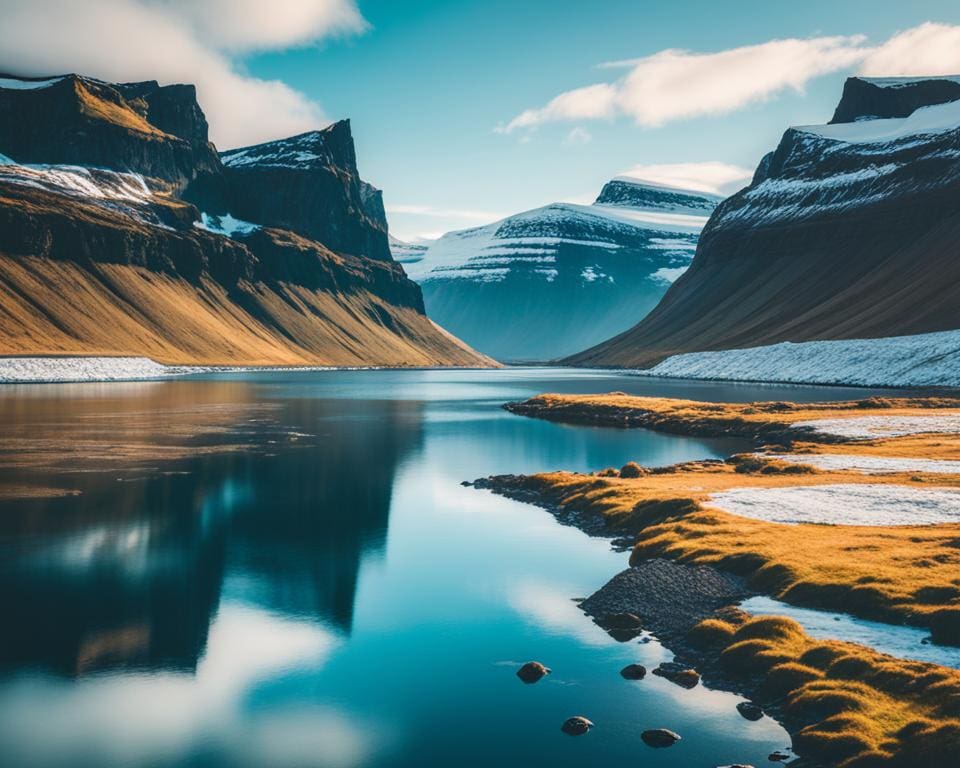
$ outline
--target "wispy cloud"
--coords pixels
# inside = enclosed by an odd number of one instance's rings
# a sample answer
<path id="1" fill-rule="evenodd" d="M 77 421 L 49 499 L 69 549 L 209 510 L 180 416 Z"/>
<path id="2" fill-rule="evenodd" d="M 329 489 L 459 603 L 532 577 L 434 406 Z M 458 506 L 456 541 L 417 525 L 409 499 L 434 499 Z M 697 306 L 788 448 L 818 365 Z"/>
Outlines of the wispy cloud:
<path id="1" fill-rule="evenodd" d="M 0 28 L 0 70 L 23 75 L 45 75 L 75 72 L 114 81 L 155 79 L 163 83 L 196 83 L 199 100 L 209 119 L 212 139 L 223 149 L 318 128 L 328 122 L 318 104 L 281 81 L 257 79 L 246 73 L 238 57 L 247 52 L 311 45 L 326 38 L 362 32 L 368 27 L 353 0 L 211 0 L 84 0 L 5 0 Z"/>
<path id="2" fill-rule="evenodd" d="M 612 71 L 628 70 L 614 81 L 594 84 L 560 93 L 543 106 L 526 110 L 494 129 L 502 134 L 551 122 L 611 119 L 620 115 L 631 117 L 639 126 L 652 127 L 699 116 L 725 114 L 772 98 L 786 90 L 802 92 L 809 81 L 825 74 L 859 68 L 862 73 L 900 75 L 945 74 L 960 71 L 960 26 L 929 23 L 898 33 L 880 45 L 870 46 L 863 35 L 825 36 L 806 39 L 781 39 L 709 53 L 670 49 L 642 58 L 602 63 L 601 68 Z"/>
<path id="3" fill-rule="evenodd" d="M 749 169 L 729 163 L 713 161 L 691 163 L 634 165 L 620 175 L 659 184 L 724 196 L 736 191 L 750 180 L 753 172 Z"/>
<path id="4" fill-rule="evenodd" d="M 960 26 L 928 22 L 897 34 L 870 52 L 862 63 L 859 72 L 864 75 L 885 76 L 946 75 L 960 74 Z"/>
<path id="5" fill-rule="evenodd" d="M 484 210 L 466 209 L 451 209 L 427 205 L 405 204 L 389 204 L 384 207 L 388 214 L 401 214 L 440 218 L 459 219 L 484 223 L 491 222 L 504 217 L 504 214 Z"/>
<path id="6" fill-rule="evenodd" d="M 583 145 L 591 142 L 593 137 L 591 133 L 586 129 L 580 126 L 577 126 L 570 130 L 564 140 L 564 143 L 571 146 Z"/>

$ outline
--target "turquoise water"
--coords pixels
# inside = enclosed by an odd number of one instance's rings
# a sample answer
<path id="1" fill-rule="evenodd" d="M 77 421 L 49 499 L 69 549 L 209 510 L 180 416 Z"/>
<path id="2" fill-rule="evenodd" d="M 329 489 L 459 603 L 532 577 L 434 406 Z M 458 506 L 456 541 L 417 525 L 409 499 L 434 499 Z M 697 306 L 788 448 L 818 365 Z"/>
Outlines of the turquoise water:
<path id="1" fill-rule="evenodd" d="M 705 440 L 634 431 L 563 426 L 514 416 L 500 409 L 502 402 L 545 391 L 628 392 L 723 400 L 848 398 L 861 391 L 663 381 L 596 372 L 522 369 L 501 371 L 408 371 L 234 374 L 159 383 L 24 386 L 0 389 L 3 461 L 0 487 L 27 486 L 33 498 L 0 500 L 0 591 L 7 614 L 0 649 L 0 753 L 6 766 L 389 766 L 592 765 L 604 761 L 652 766 L 717 766 L 735 762 L 764 764 L 769 751 L 789 745 L 788 735 L 770 719 L 749 723 L 736 713 L 737 696 L 703 689 L 684 690 L 654 676 L 633 684 L 617 671 L 630 661 L 652 666 L 672 656 L 656 642 L 617 644 L 581 614 L 572 598 L 588 596 L 626 565 L 626 555 L 557 522 L 546 512 L 459 484 L 491 473 L 597 469 L 634 460 L 650 465 L 721 456 L 746 447 L 737 441 Z M 670 750 L 651 750 L 639 738 L 644 728 L 675 729 L 684 739 Z M 524 686 L 514 675 L 520 662 L 540 659 L 555 672 L 535 686 Z M 587 736 L 572 739 L 558 730 L 565 718 L 582 713 L 597 724 Z"/>

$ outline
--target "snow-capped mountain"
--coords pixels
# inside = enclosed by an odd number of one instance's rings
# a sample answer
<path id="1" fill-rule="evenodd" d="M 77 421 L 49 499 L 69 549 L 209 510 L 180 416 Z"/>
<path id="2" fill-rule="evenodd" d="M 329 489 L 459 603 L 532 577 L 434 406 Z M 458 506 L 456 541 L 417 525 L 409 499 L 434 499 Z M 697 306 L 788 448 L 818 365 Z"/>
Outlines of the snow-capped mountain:
<path id="1" fill-rule="evenodd" d="M 438 328 L 425 316 L 421 290 L 390 257 L 381 193 L 360 179 L 349 122 L 341 122 L 321 131 L 225 153 L 226 165 L 208 139 L 208 126 L 192 85 L 160 86 L 157 82 L 111 83 L 75 75 L 40 80 L 0 77 L 0 341 L 0 355 L 58 354 L 152 358 L 169 363 L 375 365 L 484 365 L 490 362 Z"/>
<path id="2" fill-rule="evenodd" d="M 422 286 L 428 313 L 437 322 L 479 350 L 501 360 L 546 360 L 569 354 L 630 327 L 654 306 L 672 281 L 686 269 L 693 256 L 699 232 L 719 199 L 710 195 L 648 184 L 637 180 L 619 179 L 607 183 L 594 205 L 557 203 L 511 216 L 490 225 L 448 233 L 418 254 L 393 252 L 404 259 L 406 272 Z"/>
<path id="3" fill-rule="evenodd" d="M 343 120 L 326 128 L 283 139 L 219 153 L 227 182 L 226 198 L 218 206 L 242 219 L 296 231 L 321 242 L 336 251 L 389 261 L 391 257 L 387 237 L 387 223 L 380 190 L 360 179 L 349 120 Z"/>
<path id="4" fill-rule="evenodd" d="M 571 358 L 575 364 L 645 366 L 678 352 L 743 348 L 788 341 L 892 337 L 960 328 L 960 78 L 850 78 L 831 123 L 788 128 L 776 149 L 762 159 L 750 185 L 718 206 L 703 232 L 691 267 L 650 314 L 632 330 Z"/>

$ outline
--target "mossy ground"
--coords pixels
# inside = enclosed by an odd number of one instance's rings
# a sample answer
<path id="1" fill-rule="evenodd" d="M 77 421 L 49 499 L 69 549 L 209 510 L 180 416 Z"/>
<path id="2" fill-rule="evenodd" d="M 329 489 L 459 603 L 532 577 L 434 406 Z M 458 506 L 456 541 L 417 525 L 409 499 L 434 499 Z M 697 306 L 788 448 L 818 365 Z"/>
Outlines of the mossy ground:
<path id="1" fill-rule="evenodd" d="M 745 575 L 753 588 L 795 604 L 841 610 L 875 619 L 928 626 L 937 641 L 960 642 L 960 525 L 869 527 L 779 524 L 736 516 L 709 506 L 709 494 L 732 488 L 864 483 L 959 487 L 960 475 L 903 473 L 878 476 L 849 471 L 821 471 L 748 454 L 722 462 L 696 462 L 660 469 L 582 475 L 560 472 L 513 479 L 514 487 L 555 507 L 601 516 L 612 535 L 636 537 L 631 562 L 657 557 L 713 566 Z M 780 617 L 754 618 L 744 617 L 706 620 L 691 633 L 690 641 L 713 648 L 730 673 L 761 674 L 767 693 L 784 701 L 784 712 L 802 725 L 795 734 L 795 748 L 805 756 L 851 768 L 886 766 L 928 768 L 953 765 L 960 746 L 960 670 L 892 658 L 851 643 L 814 641 L 795 621 Z M 594 396 L 544 395 L 526 402 L 517 412 L 554 419 L 645 427 L 692 434 L 735 433 L 759 438 L 789 436 L 796 421 L 874 415 L 955 414 L 960 402 L 950 398 L 891 398 L 820 404 L 769 403 L 720 404 L 633 397 L 618 393 Z M 775 450 L 944 459 L 960 459 L 960 434 L 931 434 L 838 443 L 815 435 L 802 435 Z"/>

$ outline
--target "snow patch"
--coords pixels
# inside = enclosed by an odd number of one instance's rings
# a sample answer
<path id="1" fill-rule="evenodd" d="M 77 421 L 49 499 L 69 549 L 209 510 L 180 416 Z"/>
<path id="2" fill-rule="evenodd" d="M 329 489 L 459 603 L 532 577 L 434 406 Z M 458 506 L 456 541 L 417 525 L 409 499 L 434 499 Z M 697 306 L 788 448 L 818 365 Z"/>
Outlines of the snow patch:
<path id="1" fill-rule="evenodd" d="M 816 135 L 829 140 L 850 143 L 888 143 L 914 136 L 934 134 L 957 130 L 960 126 L 960 100 L 932 106 L 918 108 L 909 117 L 867 120 L 850 123 L 804 126 L 797 127 L 797 130 Z"/>
<path id="2" fill-rule="evenodd" d="M 41 80 L 29 80 L 14 78 L 0 78 L 0 89 L 15 90 L 32 90 L 45 88 L 55 84 L 64 79 L 63 77 L 58 77 L 54 78 Z"/>
<path id="3" fill-rule="evenodd" d="M 943 460 L 838 454 L 755 454 L 760 458 L 780 460 L 788 463 L 805 465 L 828 471 L 850 470 L 867 474 L 914 473 L 960 474 L 960 460 Z"/>
<path id="4" fill-rule="evenodd" d="M 260 229 L 259 225 L 234 218 L 231 214 L 213 215 L 201 213 L 201 221 L 194 222 L 195 227 L 217 234 L 232 238 L 237 235 L 244 235 Z"/>
<path id="5" fill-rule="evenodd" d="M 937 386 L 960 386 L 960 330 L 874 339 L 818 341 L 796 343 L 788 342 L 744 349 L 689 353 L 671 356 L 651 369 L 637 372 L 643 375 L 700 379 L 902 387 Z"/>
<path id="6" fill-rule="evenodd" d="M 949 489 L 917 489 L 894 485 L 836 484 L 834 485 L 756 488 L 736 488 L 713 494 L 709 498 L 709 505 L 732 514 L 776 523 L 791 524 L 804 523 L 861 526 L 929 525 L 960 522 L 960 491 Z"/>
<path id="7" fill-rule="evenodd" d="M 914 416 L 864 416 L 845 419 L 825 419 L 797 422 L 793 426 L 808 428 L 822 434 L 852 439 L 874 439 L 933 433 L 960 434 L 960 415 L 916 415 Z"/>
<path id="8" fill-rule="evenodd" d="M 144 357 L 1 357 L 0 362 L 0 383 L 36 383 L 150 380 L 193 372 L 201 369 L 166 366 Z"/>

